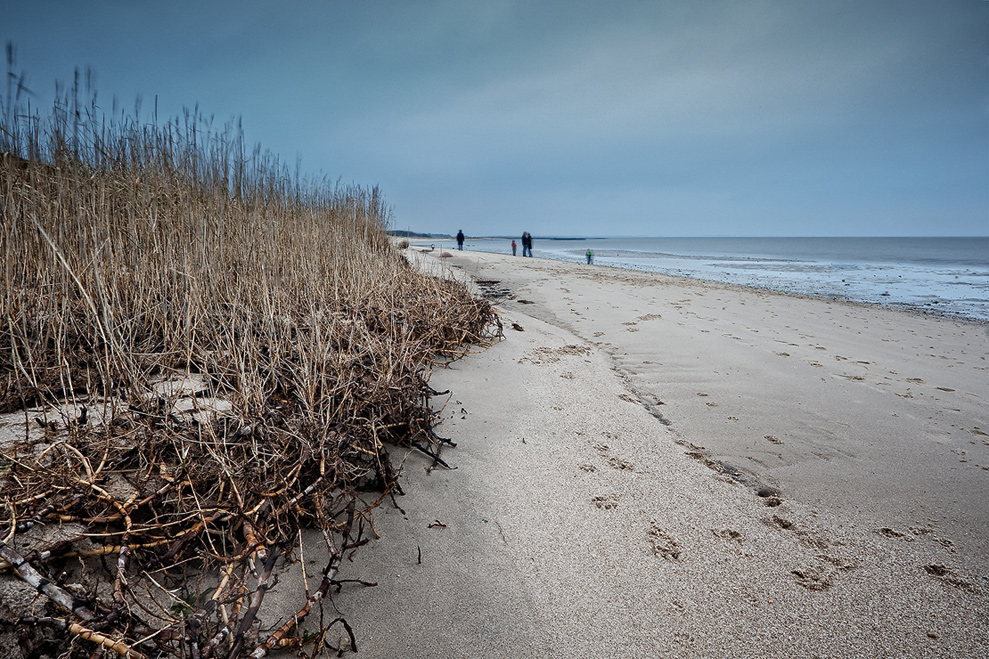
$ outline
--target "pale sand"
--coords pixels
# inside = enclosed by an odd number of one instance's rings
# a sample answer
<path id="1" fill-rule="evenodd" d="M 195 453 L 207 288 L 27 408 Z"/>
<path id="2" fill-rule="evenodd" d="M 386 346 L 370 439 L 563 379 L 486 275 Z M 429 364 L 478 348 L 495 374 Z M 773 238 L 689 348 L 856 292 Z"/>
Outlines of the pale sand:
<path id="1" fill-rule="evenodd" d="M 434 374 L 433 387 L 453 390 L 438 432 L 459 444 L 442 455 L 455 469 L 426 471 L 426 456 L 409 454 L 402 478 L 404 515 L 386 502 L 373 515 L 380 539 L 356 551 L 339 576 L 374 580 L 374 589 L 347 585 L 333 602 L 355 627 L 361 657 L 815 657 L 987 657 L 989 640 L 989 336 L 985 326 L 851 304 L 808 299 L 605 268 L 470 252 L 455 252 L 441 263 L 481 280 L 496 280 L 514 296 L 499 303 L 506 340 Z"/>

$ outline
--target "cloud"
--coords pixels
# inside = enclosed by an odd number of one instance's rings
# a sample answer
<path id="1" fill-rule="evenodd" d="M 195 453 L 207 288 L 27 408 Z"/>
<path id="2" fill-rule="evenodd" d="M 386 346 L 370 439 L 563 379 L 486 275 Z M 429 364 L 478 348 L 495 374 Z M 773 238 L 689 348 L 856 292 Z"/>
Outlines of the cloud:
<path id="1" fill-rule="evenodd" d="M 16 6 L 0 36 L 20 35 L 34 58 L 66 79 L 74 66 L 96 65 L 100 80 L 126 103 L 132 92 L 159 96 L 172 112 L 197 101 L 220 121 L 241 114 L 250 140 L 257 139 L 291 163 L 300 154 L 304 167 L 365 184 L 380 184 L 400 216 L 422 230 L 466 207 L 487 227 L 512 214 L 573 228 L 592 225 L 613 212 L 612 226 L 632 234 L 654 213 L 685 218 L 706 231 L 731 232 L 760 233 L 801 216 L 821 231 L 831 231 L 840 216 L 887 227 L 890 217 L 906 214 L 904 200 L 933 217 L 953 213 L 960 233 L 985 224 L 989 200 L 986 146 L 989 141 L 989 69 L 986 58 L 989 3 L 927 0 L 690 2 L 532 2 L 497 0 L 481 3 L 444 2 L 294 3 L 285 8 L 261 2 L 211 3 L 192 12 L 193 4 L 65 3 L 60 13 Z"/>
<path id="2" fill-rule="evenodd" d="M 763 16 L 736 9 L 705 25 L 649 24 L 608 25 L 588 37 L 580 30 L 571 40 L 559 36 L 549 45 L 532 46 L 523 32 L 505 46 L 532 55 L 490 62 L 466 83 L 412 103 L 385 109 L 381 117 L 391 137 L 399 142 L 433 144 L 438 157 L 456 157 L 458 148 L 527 157 L 536 152 L 553 154 L 570 149 L 599 151 L 601 146 L 619 152 L 647 144 L 660 148 L 674 143 L 724 141 L 741 144 L 806 138 L 896 119 L 896 111 L 913 111 L 929 80 L 909 80 L 910 69 L 929 54 L 913 48 L 915 32 L 889 30 L 866 34 L 864 30 L 827 41 L 811 36 L 821 26 L 793 12 Z"/>

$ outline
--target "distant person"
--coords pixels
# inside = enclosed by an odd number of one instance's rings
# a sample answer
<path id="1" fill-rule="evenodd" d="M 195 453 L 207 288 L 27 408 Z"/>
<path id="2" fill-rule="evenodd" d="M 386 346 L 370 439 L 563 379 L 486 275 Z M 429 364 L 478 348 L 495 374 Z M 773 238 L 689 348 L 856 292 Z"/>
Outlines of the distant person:
<path id="1" fill-rule="evenodd" d="M 515 256 L 517 255 L 517 244 L 513 238 L 512 244 L 511 242 L 512 255 Z"/>
<path id="2" fill-rule="evenodd" d="M 533 244 L 533 240 L 531 234 L 527 233 L 528 245 L 528 255 L 529 257 L 533 257 L 533 250 L 532 248 Z"/>
<path id="3" fill-rule="evenodd" d="M 465 238 L 464 233 L 460 229 L 456 237 L 458 246 L 458 250 L 462 251 Z"/>
<path id="4" fill-rule="evenodd" d="M 528 237 L 527 239 L 528 233 L 524 231 L 521 238 L 522 252 L 523 257 L 527 256 L 528 244 Z"/>
<path id="5" fill-rule="evenodd" d="M 593 264 L 593 253 L 591 249 L 588 249 L 586 253 L 587 264 Z"/>

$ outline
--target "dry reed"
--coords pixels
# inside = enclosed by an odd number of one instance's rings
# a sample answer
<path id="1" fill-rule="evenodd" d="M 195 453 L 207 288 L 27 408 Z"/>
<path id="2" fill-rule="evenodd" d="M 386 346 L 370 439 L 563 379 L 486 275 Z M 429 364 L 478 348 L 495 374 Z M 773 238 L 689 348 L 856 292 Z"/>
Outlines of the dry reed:
<path id="1" fill-rule="evenodd" d="M 104 120 L 94 100 L 80 104 L 79 76 L 46 119 L 24 113 L 17 89 L 9 89 L 0 119 L 0 297 L 0 411 L 20 413 L 22 431 L 17 442 L 0 443 L 0 568 L 12 569 L 47 598 L 44 614 L 12 620 L 30 639 L 67 637 L 62 647 L 81 657 L 98 649 L 126 656 L 262 656 L 276 647 L 321 643 L 331 622 L 302 625 L 302 618 L 328 594 L 344 551 L 361 544 L 366 512 L 398 487 L 386 446 L 415 446 L 439 459 L 440 439 L 432 432 L 428 376 L 433 364 L 461 357 L 471 342 L 484 342 L 500 329 L 490 307 L 456 282 L 426 277 L 410 266 L 385 235 L 389 212 L 377 190 L 332 186 L 291 176 L 275 157 L 256 148 L 249 154 L 237 127 L 216 131 L 195 112 L 160 126 L 120 114 Z M 299 621 L 290 619 L 270 636 L 259 635 L 258 617 L 272 570 L 297 543 L 300 528 L 322 529 L 328 551 L 322 583 L 299 601 Z"/>

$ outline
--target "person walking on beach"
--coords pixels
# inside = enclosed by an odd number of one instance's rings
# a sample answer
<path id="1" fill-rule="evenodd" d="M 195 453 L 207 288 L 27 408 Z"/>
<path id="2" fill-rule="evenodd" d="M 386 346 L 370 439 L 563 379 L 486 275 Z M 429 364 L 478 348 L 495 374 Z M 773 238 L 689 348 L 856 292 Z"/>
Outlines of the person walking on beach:
<path id="1" fill-rule="evenodd" d="M 532 255 L 531 248 L 532 242 L 531 235 L 527 232 L 523 232 L 522 239 L 523 257 L 529 256 L 530 258 Z"/>
<path id="2" fill-rule="evenodd" d="M 458 250 L 462 251 L 465 238 L 464 233 L 460 229 L 456 237 L 458 246 Z"/>
<path id="3" fill-rule="evenodd" d="M 512 255 L 515 256 L 517 255 L 516 250 L 517 252 L 517 244 L 513 238 L 512 244 L 511 242 Z"/>
<path id="4" fill-rule="evenodd" d="M 593 264 L 593 253 L 591 249 L 588 249 L 586 253 L 587 264 Z"/>

